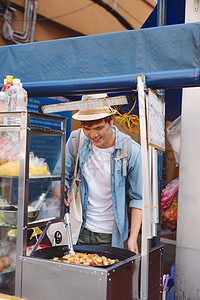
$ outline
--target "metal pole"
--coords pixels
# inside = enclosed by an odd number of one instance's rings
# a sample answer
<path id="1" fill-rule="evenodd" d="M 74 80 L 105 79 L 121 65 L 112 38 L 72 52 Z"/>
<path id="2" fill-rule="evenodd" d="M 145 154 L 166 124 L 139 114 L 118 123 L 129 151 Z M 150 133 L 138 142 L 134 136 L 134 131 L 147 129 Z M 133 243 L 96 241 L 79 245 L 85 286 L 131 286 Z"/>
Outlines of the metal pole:
<path id="1" fill-rule="evenodd" d="M 65 183 L 65 153 L 66 135 L 66 118 L 61 124 L 62 135 L 61 140 L 61 177 L 60 194 L 61 196 L 60 201 L 60 208 L 61 206 L 60 212 L 60 216 L 63 220 L 65 212 L 64 211 L 64 201 Z"/>
<path id="2" fill-rule="evenodd" d="M 142 235 L 141 258 L 141 292 L 140 298 L 145 300 L 148 299 L 148 282 L 149 260 L 149 238 L 151 238 L 151 224 L 150 211 L 151 213 L 150 206 L 150 193 L 149 170 L 149 163 L 147 145 L 147 137 L 146 130 L 147 126 L 146 121 L 146 104 L 145 106 L 146 99 L 146 95 L 144 90 L 145 88 L 145 78 L 143 74 L 139 74 L 138 77 L 138 96 L 139 106 L 140 128 L 140 134 L 141 146 L 142 160 L 143 182 L 143 200 L 142 223 Z"/>
<path id="3" fill-rule="evenodd" d="M 27 215 L 27 211 L 25 211 L 25 206 L 26 184 L 26 178 L 28 177 L 27 173 L 26 164 L 26 158 L 25 153 L 26 155 L 27 137 L 27 113 L 21 113 L 21 118 L 20 141 L 20 145 L 19 166 L 18 189 L 18 205 L 17 228 L 17 232 L 16 255 L 16 262 L 15 285 L 15 296 L 21 297 L 22 289 L 22 265 L 20 257 L 24 255 L 26 250 L 27 245 L 26 236 L 26 232 L 27 232 L 25 227 Z"/>
<path id="4" fill-rule="evenodd" d="M 151 147 L 152 149 L 152 158 L 151 156 L 152 164 L 152 203 L 152 234 L 155 238 L 157 235 L 157 225 L 159 222 L 159 215 L 158 196 L 158 166 L 157 151 L 158 150 L 153 147 Z"/>
<path id="5" fill-rule="evenodd" d="M 157 20 L 157 24 L 158 26 L 162 26 L 166 25 L 166 12 L 167 4 L 167 0 L 158 0 L 157 7 L 157 17 L 158 15 Z"/>

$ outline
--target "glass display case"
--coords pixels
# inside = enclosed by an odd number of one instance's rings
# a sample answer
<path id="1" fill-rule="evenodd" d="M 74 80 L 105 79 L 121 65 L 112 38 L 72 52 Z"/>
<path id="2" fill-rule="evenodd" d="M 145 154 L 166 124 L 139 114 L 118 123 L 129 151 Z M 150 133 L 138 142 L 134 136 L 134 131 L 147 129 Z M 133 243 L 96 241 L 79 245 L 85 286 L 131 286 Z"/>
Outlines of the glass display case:
<path id="1" fill-rule="evenodd" d="M 44 233 L 50 224 L 62 220 L 64 215 L 63 199 L 64 195 L 64 176 L 65 154 L 66 132 L 66 118 L 27 112 L 13 112 L 11 113 L 0 113 L 0 120 L 2 121 L 0 125 L 0 242 L 1 246 L 0 255 L 0 292 L 13 295 L 11 294 L 19 295 L 21 283 L 21 268 L 20 257 L 27 254 L 27 238 L 29 234 L 29 230 L 33 228 L 44 228 Z M 60 175 L 54 175 L 54 169 L 60 155 L 61 155 Z M 56 184 L 60 184 L 60 197 L 56 198 L 53 191 Z M 9 117 L 13 122 L 8 123 L 14 125 L 6 125 Z M 16 118 L 21 121 L 15 123 Z"/>

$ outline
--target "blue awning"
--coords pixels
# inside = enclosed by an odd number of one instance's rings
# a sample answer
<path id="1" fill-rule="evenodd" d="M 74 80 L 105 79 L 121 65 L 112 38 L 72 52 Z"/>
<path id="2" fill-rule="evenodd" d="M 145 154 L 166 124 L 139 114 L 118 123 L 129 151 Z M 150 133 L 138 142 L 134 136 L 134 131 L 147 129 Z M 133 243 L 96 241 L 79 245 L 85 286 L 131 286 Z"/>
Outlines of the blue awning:
<path id="1" fill-rule="evenodd" d="M 191 23 L 187 24 L 174 25 L 112 33 L 103 34 L 42 42 L 25 44 L 5 46 L 0 47 L 0 64 L 1 68 L 0 77 L 0 82 L 2 82 L 6 75 L 10 74 L 24 82 L 36 82 L 84 79 L 89 78 L 98 78 L 146 73 L 162 72 L 167 71 L 200 68 L 199 56 L 200 50 L 200 42 L 199 38 L 200 28 L 200 23 Z"/>
<path id="2" fill-rule="evenodd" d="M 36 96 L 40 97 L 47 96 L 66 96 L 103 91 L 108 92 L 112 92 L 131 91 L 136 88 L 138 74 L 143 73 L 146 77 L 147 86 L 157 89 L 170 89 L 188 87 L 199 86 L 200 52 L 200 23 L 190 23 L 135 30 L 89 36 L 34 43 L 6 46 L 0 47 L 0 64 L 1 68 L 0 79 L 2 83 L 6 75 L 11 74 L 16 78 L 20 78 L 30 97 Z"/>
<path id="3" fill-rule="evenodd" d="M 90 93 L 98 93 L 103 91 L 109 93 L 113 92 L 132 91 L 137 88 L 137 77 L 138 73 L 133 75 L 126 75 L 106 77 L 96 78 L 92 78 L 68 80 L 53 81 L 33 82 L 27 82 L 23 83 L 24 88 L 26 89 L 30 97 L 39 97 L 56 96 L 60 95 L 68 97 L 74 95 L 80 95 Z M 171 89 L 179 87 L 195 87 L 200 86 L 200 68 L 192 69 L 177 70 L 158 72 L 148 73 L 144 73 L 146 80 L 146 86 L 155 89 Z"/>

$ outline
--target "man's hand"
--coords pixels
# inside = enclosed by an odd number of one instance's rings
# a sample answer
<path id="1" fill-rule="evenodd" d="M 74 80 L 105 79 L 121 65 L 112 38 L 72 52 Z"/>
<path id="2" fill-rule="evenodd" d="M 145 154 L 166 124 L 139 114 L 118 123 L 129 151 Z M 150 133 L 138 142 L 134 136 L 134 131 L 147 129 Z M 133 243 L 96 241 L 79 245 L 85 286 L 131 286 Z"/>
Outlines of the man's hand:
<path id="1" fill-rule="evenodd" d="M 137 239 L 135 239 L 131 237 L 128 239 L 128 249 L 131 251 L 136 252 L 134 253 L 139 254 L 137 242 Z"/>
<path id="2" fill-rule="evenodd" d="M 54 188 L 53 192 L 56 199 L 60 199 L 60 183 L 58 186 L 57 184 Z"/>
<path id="3" fill-rule="evenodd" d="M 58 185 L 56 185 L 53 191 L 54 193 L 55 198 L 59 199 L 60 201 L 60 184 Z M 64 199 L 64 204 L 67 206 L 69 206 L 72 200 L 71 199 L 69 195 L 67 199 Z M 66 186 L 65 188 L 65 192 L 67 190 Z"/>
<path id="4" fill-rule="evenodd" d="M 67 206 L 69 206 L 72 201 L 71 197 L 69 195 L 67 199 L 64 199 L 64 204 Z"/>

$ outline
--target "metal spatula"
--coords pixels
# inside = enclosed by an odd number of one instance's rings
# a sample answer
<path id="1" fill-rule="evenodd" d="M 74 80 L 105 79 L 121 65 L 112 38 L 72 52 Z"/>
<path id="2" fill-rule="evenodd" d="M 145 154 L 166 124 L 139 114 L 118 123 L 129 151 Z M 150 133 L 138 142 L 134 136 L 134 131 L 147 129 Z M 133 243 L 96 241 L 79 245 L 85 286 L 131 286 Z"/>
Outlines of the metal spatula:
<path id="1" fill-rule="evenodd" d="M 67 228 L 68 244 L 69 253 L 71 254 L 75 254 L 73 247 L 73 242 L 72 237 L 71 226 L 70 219 L 69 206 L 66 206 L 65 204 L 65 215 L 64 217 Z M 67 199 L 67 192 L 65 192 L 65 199 Z"/>

